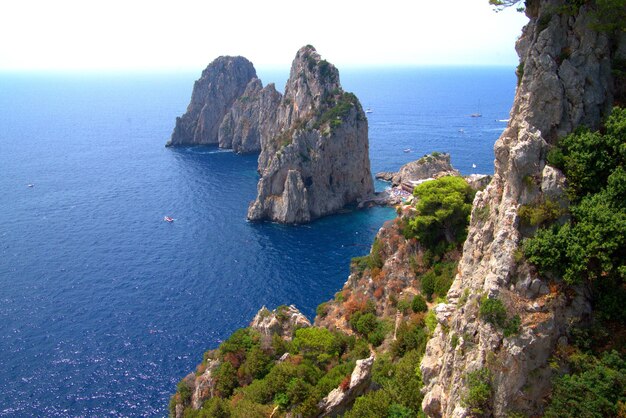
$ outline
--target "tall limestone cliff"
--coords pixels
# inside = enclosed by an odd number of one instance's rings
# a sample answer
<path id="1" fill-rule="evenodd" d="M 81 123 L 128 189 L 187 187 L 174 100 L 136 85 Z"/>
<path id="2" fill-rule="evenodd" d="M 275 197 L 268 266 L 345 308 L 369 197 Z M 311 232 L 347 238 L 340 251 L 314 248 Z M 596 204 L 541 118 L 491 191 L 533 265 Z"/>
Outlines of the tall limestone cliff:
<path id="1" fill-rule="evenodd" d="M 524 262 L 516 262 L 515 254 L 523 234 L 518 213 L 519 206 L 538 202 L 545 196 L 563 196 L 563 174 L 545 163 L 547 147 L 582 124 L 596 129 L 613 102 L 614 88 L 610 66 L 617 50 L 624 50 L 624 37 L 616 38 L 593 29 L 593 15 L 587 3 L 576 9 L 563 0 L 528 0 L 526 12 L 530 20 L 516 45 L 521 62 L 518 72 L 521 78 L 516 94 L 509 124 L 495 145 L 495 174 L 490 186 L 476 195 L 470 227 L 457 274 L 448 294 L 447 302 L 436 306 L 438 325 L 421 364 L 421 372 L 425 383 L 423 409 L 428 416 L 463 417 L 472 415 L 467 402 L 469 372 L 489 369 L 492 393 L 489 404 L 484 406 L 482 414 L 503 417 L 514 412 L 529 416 L 541 416 L 544 398 L 549 394 L 550 372 L 548 361 L 557 346 L 566 343 L 568 326 L 585 318 L 591 311 L 587 293 L 581 287 L 567 292 L 558 291 L 558 282 L 548 282 L 541 278 Z M 501 330 L 479 318 L 479 306 L 486 298 L 502 300 L 509 316 L 520 315 L 521 333 L 505 338 Z"/>
<path id="2" fill-rule="evenodd" d="M 241 97 L 238 98 L 223 119 L 219 127 L 218 142 L 220 148 L 231 148 L 238 153 L 253 153 L 261 151 L 261 138 L 271 137 L 276 132 L 276 115 L 282 95 L 276 91 L 274 84 L 270 84 L 263 88 L 261 81 L 255 77 L 250 82 Z"/>
<path id="3" fill-rule="evenodd" d="M 165 146 L 186 145 L 195 145 L 218 144 L 219 130 L 222 121 L 237 99 L 241 98 L 251 81 L 256 78 L 256 72 L 251 62 L 242 57 L 221 56 L 210 63 L 202 73 L 201 78 L 195 82 L 190 103 L 185 114 L 177 118 L 175 127 L 170 140 Z M 259 85 L 253 84 L 252 90 Z"/>
<path id="4" fill-rule="evenodd" d="M 299 50 L 293 62 L 284 95 L 275 113 L 269 111 L 268 119 L 275 118 L 275 125 L 267 124 L 265 134 L 261 136 L 261 153 L 259 157 L 259 172 L 261 176 L 257 189 L 257 198 L 250 206 L 247 217 L 251 220 L 271 220 L 286 223 L 302 223 L 331 213 L 372 193 L 373 185 L 370 171 L 367 120 L 358 99 L 352 94 L 343 91 L 340 84 L 338 71 L 333 65 L 322 59 L 312 46 L 306 46 Z"/>

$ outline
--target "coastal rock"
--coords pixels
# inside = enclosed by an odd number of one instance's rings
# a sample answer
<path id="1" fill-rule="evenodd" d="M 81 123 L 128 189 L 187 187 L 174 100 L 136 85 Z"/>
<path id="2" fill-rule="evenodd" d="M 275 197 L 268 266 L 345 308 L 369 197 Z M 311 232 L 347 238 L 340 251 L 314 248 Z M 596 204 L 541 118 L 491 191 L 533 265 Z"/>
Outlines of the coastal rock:
<path id="1" fill-rule="evenodd" d="M 208 65 L 200 77 L 194 84 L 191 100 L 186 113 L 176 119 L 176 124 L 170 140 L 165 146 L 218 144 L 218 134 L 219 128 L 225 116 L 237 99 L 241 97 L 251 80 L 256 77 L 256 72 L 251 62 L 242 57 L 221 56 Z"/>
<path id="2" fill-rule="evenodd" d="M 218 140 L 220 148 L 232 148 L 235 153 L 256 153 L 261 151 L 261 136 L 270 137 L 275 134 L 276 114 L 282 95 L 275 90 L 274 84 L 270 84 L 264 88 L 260 80 L 254 77 L 250 82 L 242 95 L 238 98 L 225 116 L 219 128 Z"/>
<path id="3" fill-rule="evenodd" d="M 276 112 L 268 111 L 268 119 L 275 122 L 266 124 L 265 131 L 261 136 L 261 152 L 259 158 L 259 172 L 261 176 L 257 188 L 257 197 L 248 209 L 248 220 L 270 220 L 286 223 L 303 223 L 334 212 L 373 193 L 373 185 L 370 171 L 367 120 L 358 99 L 353 95 L 342 90 L 339 81 L 339 73 L 333 65 L 322 59 L 312 46 L 306 46 L 299 50 L 293 63 L 283 97 Z"/>
<path id="4" fill-rule="evenodd" d="M 525 2 L 529 21 L 517 43 L 522 72 L 508 126 L 495 144 L 495 174 L 490 184 L 475 196 L 474 208 L 487 209 L 488 218 L 473 215 L 457 274 L 446 298 L 452 306 L 446 326 L 438 325 L 427 347 L 421 366 L 424 385 L 423 411 L 430 417 L 466 417 L 472 414 L 462 401 L 468 392 L 466 373 L 486 367 L 491 371 L 493 394 L 485 411 L 487 415 L 502 417 L 513 412 L 527 416 L 541 416 L 550 387 L 552 374 L 548 361 L 559 341 L 567 332 L 569 326 L 580 321 L 590 314 L 587 291 L 578 288 L 567 294 L 552 291 L 532 270 L 517 262 L 515 256 L 521 241 L 517 211 L 520 206 L 562 192 L 563 178 L 545 165 L 547 146 L 582 124 L 596 129 L 612 104 L 611 49 L 607 36 L 592 29 L 589 5 L 582 5 L 575 14 L 555 13 L 565 2 L 561 0 L 534 0 Z M 506 338 L 490 324 L 477 319 L 481 295 L 500 299 L 506 307 L 508 315 L 520 315 L 521 331 L 519 335 Z M 450 342 L 450 334 L 471 336 L 473 342 L 458 350 Z M 525 179 L 541 179 L 541 187 L 528 194 Z"/>
<path id="5" fill-rule="evenodd" d="M 259 79 L 255 78 L 250 81 L 242 95 L 236 100 L 223 119 L 219 127 L 218 136 L 218 143 L 220 148 L 231 148 L 236 152 L 241 153 L 260 152 L 259 123 L 259 99 L 262 88 L 262 84 Z"/>
<path id="6" fill-rule="evenodd" d="M 310 322 L 294 305 L 290 306 L 281 306 L 272 311 L 269 310 L 264 306 L 259 310 L 250 324 L 250 328 L 259 332 L 263 336 L 271 338 L 275 333 L 286 340 L 291 340 L 296 329 L 312 326 Z"/>
<path id="7" fill-rule="evenodd" d="M 398 172 L 382 172 L 376 173 L 375 178 L 380 180 L 387 181 L 392 183 L 392 187 L 377 193 L 368 199 L 361 202 L 359 206 L 385 205 L 394 206 L 405 202 L 409 202 L 413 199 L 412 192 L 415 186 L 426 181 L 439 178 L 445 176 L 460 176 L 460 173 L 451 164 L 449 154 L 444 154 L 436 152 L 424 156 L 418 160 L 410 162 L 402 166 Z M 491 176 L 482 174 L 473 174 L 463 177 L 474 190 L 482 190 L 488 185 L 491 180 Z"/>
<path id="8" fill-rule="evenodd" d="M 437 152 L 424 156 L 418 160 L 410 162 L 404 165 L 395 173 L 385 172 L 377 173 L 375 178 L 391 182 L 393 186 L 399 186 L 405 183 L 408 184 L 412 182 L 423 180 L 430 178 L 436 178 L 448 175 L 461 175 L 458 171 L 452 167 L 449 154 Z"/>
<path id="9" fill-rule="evenodd" d="M 341 415 L 353 404 L 356 398 L 364 393 L 370 385 L 372 368 L 375 358 L 373 355 L 365 359 L 357 360 L 356 365 L 351 375 L 349 384 L 347 388 L 339 387 L 334 389 L 319 403 L 318 407 L 321 412 L 317 417 L 333 417 Z"/>

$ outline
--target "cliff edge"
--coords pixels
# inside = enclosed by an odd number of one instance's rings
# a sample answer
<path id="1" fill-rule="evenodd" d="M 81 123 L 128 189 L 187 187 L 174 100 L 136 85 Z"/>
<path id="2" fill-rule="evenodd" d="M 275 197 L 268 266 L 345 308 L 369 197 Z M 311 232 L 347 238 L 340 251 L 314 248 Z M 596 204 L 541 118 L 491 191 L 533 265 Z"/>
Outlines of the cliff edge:
<path id="1" fill-rule="evenodd" d="M 490 185 L 475 197 L 470 227 L 457 274 L 447 295 L 447 302 L 436 306 L 438 324 L 421 363 L 421 371 L 425 386 L 422 408 L 429 417 L 466 417 L 476 413 L 468 399 L 470 387 L 478 381 L 489 382 L 489 401 L 480 406 L 480 414 L 500 417 L 512 415 L 540 416 L 551 385 L 549 360 L 558 345 L 567 344 L 569 326 L 583 320 L 592 310 L 584 287 L 571 287 L 568 292 L 558 291 L 558 282 L 549 282 L 516 255 L 523 237 L 519 211 L 521 205 L 534 205 L 548 195 L 562 196 L 564 191 L 564 175 L 545 163 L 549 146 L 581 125 L 597 129 L 613 103 L 612 59 L 619 45 L 615 45 L 607 34 L 593 29 L 591 5 L 573 6 L 558 0 L 526 1 L 526 13 L 530 19 L 516 45 L 521 62 L 518 68 L 519 83 L 508 126 L 495 144 L 495 175 Z M 500 328 L 480 317 L 479 308 L 486 303 L 504 305 L 507 315 L 520 321 L 520 333 L 506 336 Z"/>

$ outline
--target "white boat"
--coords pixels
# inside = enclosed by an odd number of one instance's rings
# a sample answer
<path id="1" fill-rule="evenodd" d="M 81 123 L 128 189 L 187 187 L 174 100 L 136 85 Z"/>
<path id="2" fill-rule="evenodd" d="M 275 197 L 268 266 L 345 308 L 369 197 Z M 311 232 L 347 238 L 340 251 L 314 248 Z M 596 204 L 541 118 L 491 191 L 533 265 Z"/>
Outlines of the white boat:
<path id="1" fill-rule="evenodd" d="M 402 151 L 405 153 L 410 153 L 411 151 L 411 149 L 409 148 L 405 149 Z"/>
<path id="2" fill-rule="evenodd" d="M 367 108 L 365 111 L 365 113 L 373 113 L 373 109 L 372 111 L 371 108 Z"/>
<path id="3" fill-rule="evenodd" d="M 174 221 L 175 219 L 168 216 L 164 216 L 164 219 L 163 220 L 170 223 Z"/>

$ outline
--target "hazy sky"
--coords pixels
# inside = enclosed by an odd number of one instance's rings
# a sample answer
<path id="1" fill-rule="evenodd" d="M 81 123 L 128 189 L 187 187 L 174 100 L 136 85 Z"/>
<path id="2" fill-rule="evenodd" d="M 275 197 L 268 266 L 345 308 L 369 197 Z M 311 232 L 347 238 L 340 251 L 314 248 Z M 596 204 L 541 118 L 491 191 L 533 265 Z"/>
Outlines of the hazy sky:
<path id="1" fill-rule="evenodd" d="M 327 59 L 340 67 L 402 65 L 516 65 L 518 60 L 513 46 L 527 18 L 511 9 L 496 15 L 486 0 L 380 0 L 376 1 L 330 0 L 298 1 L 204 0 L 7 0 L 0 3 L 0 70 L 64 70 L 68 69 L 143 70 L 201 69 L 218 55 L 244 55 L 258 67 L 284 67 L 289 65 L 299 47 L 310 43 Z"/>

